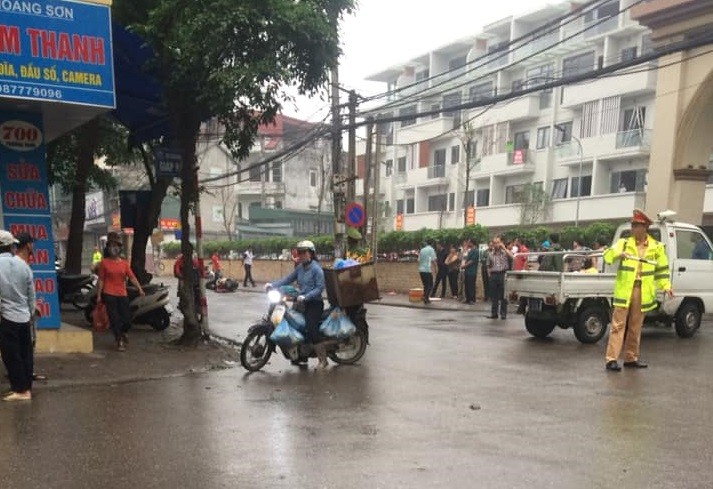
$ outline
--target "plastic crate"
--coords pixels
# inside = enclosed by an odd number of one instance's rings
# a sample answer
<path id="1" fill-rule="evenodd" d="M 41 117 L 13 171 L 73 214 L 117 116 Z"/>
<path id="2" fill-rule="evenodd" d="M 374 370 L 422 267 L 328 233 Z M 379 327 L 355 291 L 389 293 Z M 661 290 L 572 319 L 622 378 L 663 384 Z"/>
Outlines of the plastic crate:
<path id="1" fill-rule="evenodd" d="M 350 267 L 339 269 L 324 268 L 325 282 L 328 300 L 334 306 L 338 306 L 342 308 L 356 306 L 371 301 L 379 299 L 378 287 L 375 267 L 373 262 Z"/>

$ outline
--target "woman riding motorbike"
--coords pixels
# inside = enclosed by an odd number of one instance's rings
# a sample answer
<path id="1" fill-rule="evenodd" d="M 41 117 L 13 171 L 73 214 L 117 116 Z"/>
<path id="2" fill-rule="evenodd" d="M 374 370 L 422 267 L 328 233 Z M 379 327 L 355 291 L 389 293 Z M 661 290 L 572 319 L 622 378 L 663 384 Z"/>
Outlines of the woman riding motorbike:
<path id="1" fill-rule="evenodd" d="M 275 288 L 291 284 L 296 281 L 298 286 L 299 294 L 296 299 L 295 308 L 304 308 L 305 324 L 305 340 L 312 344 L 319 361 L 317 368 L 325 369 L 328 365 L 325 345 L 320 343 L 322 338 L 319 332 L 319 326 L 324 307 L 322 296 L 325 286 L 324 273 L 321 266 L 316 258 L 316 250 L 313 242 L 305 240 L 299 242 L 296 247 L 299 261 L 292 272 L 280 280 L 265 285 L 266 289 Z"/>

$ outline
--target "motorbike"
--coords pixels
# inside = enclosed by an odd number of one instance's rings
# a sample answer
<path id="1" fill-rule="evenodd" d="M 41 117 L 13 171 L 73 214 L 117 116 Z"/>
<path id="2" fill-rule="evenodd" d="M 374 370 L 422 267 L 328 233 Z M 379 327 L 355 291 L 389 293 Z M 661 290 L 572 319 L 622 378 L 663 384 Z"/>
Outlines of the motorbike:
<path id="1" fill-rule="evenodd" d="M 288 311 L 288 302 L 293 298 L 276 289 L 267 292 L 268 304 L 268 314 L 248 329 L 248 333 L 241 346 L 240 353 L 240 360 L 243 367 L 249 371 L 258 371 L 265 366 L 274 352 L 279 348 L 286 359 L 295 362 L 316 356 L 313 345 L 306 343 L 301 343 L 291 347 L 285 347 L 275 344 L 270 338 L 272 333 Z M 353 364 L 360 360 L 365 353 L 368 342 L 368 325 L 366 321 L 366 309 L 361 305 L 343 309 L 356 328 L 355 332 L 346 339 L 329 339 L 325 341 L 327 356 L 334 362 L 338 364 Z M 322 316 L 322 321 L 328 318 L 335 307 L 330 307 L 325 310 Z"/>
<path id="2" fill-rule="evenodd" d="M 73 305 L 76 309 L 80 310 L 84 309 L 88 306 L 90 298 L 96 287 L 96 276 L 89 274 L 67 274 L 62 269 L 57 272 L 58 297 L 61 303 L 68 303 Z"/>
<path id="3" fill-rule="evenodd" d="M 170 324 L 171 309 L 169 295 L 169 287 L 162 284 L 149 284 L 142 285 L 145 294 L 143 297 L 139 295 L 138 289 L 132 286 L 127 286 L 127 290 L 132 324 L 147 324 L 157 331 L 165 330 Z M 93 311 L 96 306 L 96 293 L 90 297 L 89 305 L 84 310 L 85 319 L 91 323 Z"/>

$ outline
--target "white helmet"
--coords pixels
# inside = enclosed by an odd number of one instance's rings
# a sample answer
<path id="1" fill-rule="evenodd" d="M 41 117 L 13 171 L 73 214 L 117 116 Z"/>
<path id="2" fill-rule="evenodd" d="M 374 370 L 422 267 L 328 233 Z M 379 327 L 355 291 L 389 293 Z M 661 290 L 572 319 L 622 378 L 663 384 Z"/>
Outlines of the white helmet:
<path id="1" fill-rule="evenodd" d="M 297 243 L 296 248 L 298 250 L 308 250 L 312 252 L 312 253 L 316 253 L 316 249 L 314 244 L 312 241 L 308 240 L 304 240 Z"/>

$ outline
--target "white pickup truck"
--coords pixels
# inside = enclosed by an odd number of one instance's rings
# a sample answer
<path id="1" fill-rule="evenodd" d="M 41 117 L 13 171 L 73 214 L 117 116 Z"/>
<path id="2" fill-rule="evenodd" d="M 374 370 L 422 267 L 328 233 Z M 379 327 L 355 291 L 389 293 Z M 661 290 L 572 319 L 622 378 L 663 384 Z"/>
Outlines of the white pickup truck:
<path id="1" fill-rule="evenodd" d="M 530 334 L 539 338 L 547 337 L 556 327 L 573 328 L 575 336 L 581 343 L 596 343 L 605 333 L 610 320 L 616 268 L 615 264 L 605 268 L 603 273 L 591 274 L 576 272 L 511 271 L 506 274 L 505 289 L 507 298 L 516 302 L 523 298 L 526 302 L 525 327 Z M 669 220 L 675 214 L 670 211 L 659 213 L 657 221 L 649 228 L 649 234 L 664 244 L 667 254 L 674 297 L 666 298 L 659 291 L 658 298 L 659 307 L 645 315 L 645 324 L 660 324 L 670 327 L 674 324 L 677 335 L 686 338 L 693 336 L 699 327 L 703 313 L 713 311 L 713 246 L 708 238 L 698 226 Z M 623 224 L 617 230 L 613 242 L 630 234 L 630 224 Z M 569 255 L 582 256 L 572 252 L 565 252 L 565 262 Z M 599 255 L 598 260 L 601 265 L 604 259 Z"/>

